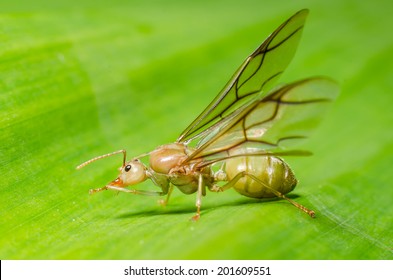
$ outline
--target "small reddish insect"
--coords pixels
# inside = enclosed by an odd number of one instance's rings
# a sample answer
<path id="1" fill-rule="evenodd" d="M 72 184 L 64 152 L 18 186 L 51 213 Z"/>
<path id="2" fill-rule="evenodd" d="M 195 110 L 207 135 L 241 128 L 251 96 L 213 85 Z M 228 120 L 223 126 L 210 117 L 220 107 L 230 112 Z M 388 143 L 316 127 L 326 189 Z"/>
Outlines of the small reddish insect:
<path id="1" fill-rule="evenodd" d="M 289 155 L 309 155 L 309 152 L 291 149 L 292 145 L 307 137 L 316 126 L 329 102 L 335 99 L 339 91 L 339 87 L 334 81 L 323 77 L 309 78 L 271 89 L 273 85 L 292 59 L 297 48 L 308 12 L 306 9 L 298 12 L 278 27 L 244 62 L 219 94 L 207 107 L 181 134 L 175 143 L 163 145 L 150 152 L 127 161 L 125 149 L 94 158 L 78 166 L 77 170 L 94 161 L 117 154 L 123 153 L 123 163 L 118 177 L 104 187 L 90 190 L 90 193 L 111 190 L 150 196 L 167 196 L 162 205 L 167 203 L 174 186 L 186 195 L 196 193 L 196 213 L 192 220 L 198 220 L 200 216 L 201 199 L 206 193 L 206 188 L 213 192 L 220 192 L 233 188 L 242 195 L 254 198 L 263 198 L 278 197 L 286 200 L 313 218 L 316 214 L 311 210 L 284 196 L 295 188 L 297 181 L 291 168 L 279 157 Z M 125 188 L 137 184 L 148 179 L 160 188 L 160 191 L 149 191 Z M 149 166 L 142 163 L 140 159 L 149 156 Z"/>

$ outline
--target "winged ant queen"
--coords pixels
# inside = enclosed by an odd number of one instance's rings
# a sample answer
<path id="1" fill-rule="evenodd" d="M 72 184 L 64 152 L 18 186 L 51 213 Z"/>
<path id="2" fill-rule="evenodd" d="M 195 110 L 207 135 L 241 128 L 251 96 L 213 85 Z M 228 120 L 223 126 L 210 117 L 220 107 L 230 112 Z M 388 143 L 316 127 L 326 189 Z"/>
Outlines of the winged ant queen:
<path id="1" fill-rule="evenodd" d="M 307 137 L 319 122 L 328 103 L 336 98 L 339 92 L 338 84 L 327 77 L 309 78 L 273 88 L 274 84 L 292 59 L 298 46 L 308 12 L 305 8 L 296 13 L 277 28 L 243 63 L 223 89 L 195 120 L 185 129 L 174 143 L 163 145 L 148 153 L 138 156 L 127 161 L 125 149 L 93 158 L 78 166 L 79 169 L 97 160 L 117 154 L 123 154 L 123 161 L 118 177 L 103 187 L 90 190 L 90 194 L 106 190 L 110 190 L 149 196 L 166 196 L 166 200 L 161 200 L 162 204 L 166 205 L 175 185 L 184 194 L 196 194 L 196 214 L 191 218 L 197 221 L 200 217 L 201 201 L 207 189 L 212 192 L 222 192 L 232 188 L 242 195 L 253 198 L 267 198 L 276 197 L 284 199 L 310 216 L 315 217 L 315 212 L 284 196 L 295 188 L 297 181 L 292 170 L 280 156 L 298 156 L 311 154 L 305 151 L 291 149 L 292 145 Z M 161 190 L 157 191 L 130 189 L 125 188 L 143 182 L 149 179 Z M 141 158 L 149 158 L 149 165 L 142 163 Z"/>

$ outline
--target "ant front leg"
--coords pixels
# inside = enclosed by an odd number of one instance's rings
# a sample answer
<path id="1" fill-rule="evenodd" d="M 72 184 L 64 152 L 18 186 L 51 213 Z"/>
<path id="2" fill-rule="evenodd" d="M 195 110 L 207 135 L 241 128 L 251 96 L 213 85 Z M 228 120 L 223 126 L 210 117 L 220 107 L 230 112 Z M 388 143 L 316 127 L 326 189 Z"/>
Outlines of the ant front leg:
<path id="1" fill-rule="evenodd" d="M 91 194 L 101 191 L 106 190 L 111 190 L 129 193 L 138 195 L 153 196 L 163 196 L 167 194 L 168 192 L 167 190 L 165 191 L 160 192 L 152 191 L 137 190 L 133 189 L 128 189 L 121 187 L 108 185 L 104 187 L 96 189 L 92 189 L 88 192 Z"/>
<path id="2" fill-rule="evenodd" d="M 150 169 L 147 173 L 149 178 L 151 179 L 154 184 L 162 189 L 163 193 L 167 194 L 167 197 L 164 199 L 160 199 L 158 200 L 158 204 L 162 206 L 166 206 L 168 203 L 171 194 L 174 188 L 174 187 L 169 181 L 167 176 L 165 175 L 159 174 Z"/>

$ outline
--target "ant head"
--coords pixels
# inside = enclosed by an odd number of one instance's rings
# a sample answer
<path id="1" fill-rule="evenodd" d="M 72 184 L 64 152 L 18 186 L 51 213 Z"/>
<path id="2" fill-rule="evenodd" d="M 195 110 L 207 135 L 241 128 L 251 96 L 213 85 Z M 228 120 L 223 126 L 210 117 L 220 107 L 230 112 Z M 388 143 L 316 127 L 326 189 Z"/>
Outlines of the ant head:
<path id="1" fill-rule="evenodd" d="M 108 157 L 116 154 L 123 153 L 123 165 L 119 168 L 120 172 L 119 176 L 114 180 L 101 189 L 97 189 L 97 191 L 103 190 L 109 187 L 125 187 L 137 184 L 147 179 L 147 169 L 145 165 L 137 158 L 130 161 L 126 162 L 126 150 L 121 150 L 114 152 L 93 158 L 77 166 L 77 170 L 91 163 L 100 159 Z M 142 155 L 141 157 L 146 155 Z"/>
<path id="2" fill-rule="evenodd" d="M 137 184 L 144 181 L 147 177 L 146 172 L 146 168 L 144 164 L 137 159 L 135 159 L 125 163 L 125 165 L 120 168 L 120 173 L 117 179 L 110 183 L 109 185 L 112 185 L 121 187 L 125 187 Z"/>

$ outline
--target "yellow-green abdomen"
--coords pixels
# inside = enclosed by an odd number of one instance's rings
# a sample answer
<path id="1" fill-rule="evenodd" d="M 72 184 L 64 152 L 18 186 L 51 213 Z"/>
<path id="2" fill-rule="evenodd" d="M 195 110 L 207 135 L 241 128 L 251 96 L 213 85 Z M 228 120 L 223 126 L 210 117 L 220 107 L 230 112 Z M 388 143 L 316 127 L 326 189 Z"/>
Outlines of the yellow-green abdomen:
<path id="1" fill-rule="evenodd" d="M 271 156 L 249 156 L 245 157 L 240 157 L 227 160 L 226 165 L 226 172 L 228 177 L 228 181 L 232 180 L 235 176 L 241 172 L 245 172 L 258 178 L 263 184 L 256 181 L 249 176 L 244 176 L 232 186 L 236 189 L 235 190 L 241 194 L 249 197 L 258 198 L 276 197 L 277 196 L 268 189 L 271 188 L 283 194 L 288 193 L 294 189 L 297 183 L 297 181 L 291 169 L 282 159 Z"/>

